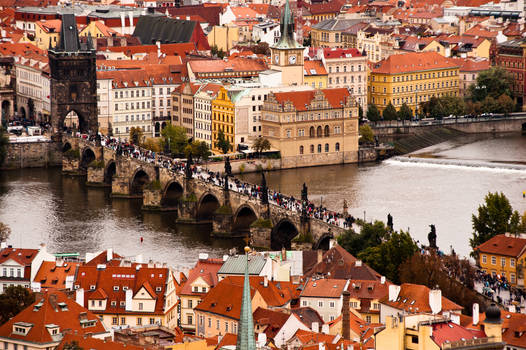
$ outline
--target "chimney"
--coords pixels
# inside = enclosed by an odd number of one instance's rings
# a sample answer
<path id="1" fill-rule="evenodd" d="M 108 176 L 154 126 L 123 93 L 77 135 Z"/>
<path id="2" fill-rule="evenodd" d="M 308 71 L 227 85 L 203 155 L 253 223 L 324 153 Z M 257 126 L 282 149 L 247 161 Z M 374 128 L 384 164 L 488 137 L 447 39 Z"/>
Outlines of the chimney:
<path id="1" fill-rule="evenodd" d="M 439 314 L 442 308 L 441 291 L 437 285 L 435 288 L 429 291 L 429 305 L 431 309 L 433 314 Z"/>
<path id="2" fill-rule="evenodd" d="M 132 311 L 132 293 L 133 293 L 131 289 L 127 289 L 126 291 L 125 298 L 125 310 L 128 311 Z"/>
<path id="3" fill-rule="evenodd" d="M 75 299 L 77 303 L 83 307 L 84 307 L 84 290 L 81 288 L 76 290 Z"/>
<path id="4" fill-rule="evenodd" d="M 153 260 L 150 259 L 148 263 L 148 268 L 153 268 L 154 267 L 154 263 Z"/>
<path id="5" fill-rule="evenodd" d="M 321 263 L 323 258 L 323 251 L 320 249 L 318 249 L 317 252 L 317 263 Z"/>
<path id="6" fill-rule="evenodd" d="M 113 258 L 113 251 L 110 247 L 106 252 L 107 252 L 107 259 L 106 257 L 107 262 L 110 262 Z"/>
<path id="7" fill-rule="evenodd" d="M 346 340 L 350 340 L 350 306 L 349 308 L 350 302 L 350 292 L 346 290 L 344 290 L 342 294 L 343 295 L 342 314 L 342 338 Z"/>
<path id="8" fill-rule="evenodd" d="M 397 299 L 400 292 L 401 287 L 397 285 L 389 285 L 389 298 L 388 300 L 393 302 Z"/>
<path id="9" fill-rule="evenodd" d="M 135 262 L 140 264 L 144 263 L 143 256 L 142 254 L 138 254 L 135 259 Z"/>
<path id="10" fill-rule="evenodd" d="M 265 274 L 264 279 L 263 283 L 264 281 L 264 287 L 267 288 L 268 286 L 268 278 Z"/>
<path id="11" fill-rule="evenodd" d="M 478 325 L 479 321 L 479 305 L 478 303 L 474 303 L 472 309 L 472 314 L 473 324 L 474 326 Z"/>
<path id="12" fill-rule="evenodd" d="M 312 322 L 312 325 L 311 326 L 312 332 L 317 333 L 319 333 L 319 323 L 317 322 Z"/>
<path id="13" fill-rule="evenodd" d="M 385 276 L 381 276 L 381 282 L 380 280 L 381 284 L 385 284 L 386 278 Z"/>
<path id="14" fill-rule="evenodd" d="M 206 253 L 200 253 L 199 256 L 199 260 L 207 260 L 208 258 L 208 254 Z"/>
<path id="15" fill-rule="evenodd" d="M 129 29 L 129 34 L 132 34 L 134 32 L 133 23 L 133 11 L 129 11 L 128 15 L 130 24 Z M 120 33 L 123 35 L 124 35 L 124 33 Z"/>
<path id="16" fill-rule="evenodd" d="M 161 55 L 161 43 L 160 41 L 156 41 L 157 51 L 157 53 L 158 59 Z"/>
<path id="17" fill-rule="evenodd" d="M 286 249 L 287 248 L 283 247 L 281 252 L 282 260 L 282 261 L 286 261 Z"/>
<path id="18" fill-rule="evenodd" d="M 73 288 L 74 275 L 70 275 L 66 276 L 65 284 L 65 288 L 70 290 L 74 289 Z"/>
<path id="19" fill-rule="evenodd" d="M 121 25 L 121 34 L 124 35 L 125 23 L 125 13 L 123 12 L 120 13 Z"/>
<path id="20" fill-rule="evenodd" d="M 329 334 L 329 325 L 327 324 L 323 324 L 322 327 L 322 334 Z"/>
<path id="21" fill-rule="evenodd" d="M 223 255 L 223 258 L 222 259 L 224 263 L 228 258 L 228 255 Z"/>
<path id="22" fill-rule="evenodd" d="M 332 239 L 330 239 L 329 244 L 329 249 L 331 249 L 335 246 L 336 242 L 336 240 Z"/>
<path id="23" fill-rule="evenodd" d="M 356 260 L 355 265 L 355 267 L 361 267 L 362 265 L 362 261 L 360 260 Z"/>

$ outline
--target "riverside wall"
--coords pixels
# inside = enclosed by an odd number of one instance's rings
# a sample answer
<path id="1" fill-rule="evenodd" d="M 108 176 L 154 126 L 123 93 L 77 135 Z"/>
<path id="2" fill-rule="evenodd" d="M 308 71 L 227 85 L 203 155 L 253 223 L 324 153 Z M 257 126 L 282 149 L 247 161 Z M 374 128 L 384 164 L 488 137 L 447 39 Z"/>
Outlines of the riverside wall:
<path id="1" fill-rule="evenodd" d="M 45 167 L 62 166 L 62 158 L 61 145 L 58 143 L 47 141 L 49 142 L 23 142 L 9 143 L 7 157 L 3 164 L 0 165 L 0 169 L 15 169 L 39 167 Z"/>

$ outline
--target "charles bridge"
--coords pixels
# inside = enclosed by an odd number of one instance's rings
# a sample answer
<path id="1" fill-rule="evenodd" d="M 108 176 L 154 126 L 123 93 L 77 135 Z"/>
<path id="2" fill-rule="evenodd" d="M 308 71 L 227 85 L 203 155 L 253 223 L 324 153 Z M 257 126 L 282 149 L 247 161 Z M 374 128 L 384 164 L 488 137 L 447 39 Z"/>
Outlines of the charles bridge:
<path id="1" fill-rule="evenodd" d="M 208 181 L 135 158 L 119 155 L 111 148 L 97 145 L 87 140 L 74 137 L 64 137 L 62 169 L 64 174 L 86 174 L 88 185 L 111 187 L 112 197 L 121 198 L 142 198 L 144 210 L 176 211 L 177 221 L 183 223 L 212 223 L 214 236 L 229 237 L 250 235 L 254 246 L 273 249 L 290 248 L 291 240 L 312 244 L 313 248 L 327 247 L 330 239 L 344 232 L 343 228 L 302 214 L 272 203 L 263 203 L 262 200 Z"/>

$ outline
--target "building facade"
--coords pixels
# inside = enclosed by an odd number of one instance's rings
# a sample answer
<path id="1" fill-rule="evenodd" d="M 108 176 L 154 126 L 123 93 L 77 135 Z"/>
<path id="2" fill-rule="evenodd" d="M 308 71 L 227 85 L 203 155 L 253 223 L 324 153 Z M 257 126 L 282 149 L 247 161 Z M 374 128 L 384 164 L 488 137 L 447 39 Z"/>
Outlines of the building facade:
<path id="1" fill-rule="evenodd" d="M 496 65 L 506 70 L 513 78 L 513 82 L 512 91 L 517 99 L 517 103 L 521 106 L 523 110 L 526 110 L 526 102 L 524 97 L 526 92 L 526 52 L 525 54 L 526 46 L 526 41 L 522 39 L 514 39 L 502 43 L 497 46 Z"/>
<path id="2" fill-rule="evenodd" d="M 219 153 L 223 152 L 217 147 L 218 136 L 221 130 L 223 132 L 225 139 L 231 144 L 231 151 L 236 149 L 235 138 L 235 106 L 231 99 L 227 90 L 223 87 L 221 87 L 216 97 L 212 102 L 211 109 L 212 107 L 212 152 Z"/>

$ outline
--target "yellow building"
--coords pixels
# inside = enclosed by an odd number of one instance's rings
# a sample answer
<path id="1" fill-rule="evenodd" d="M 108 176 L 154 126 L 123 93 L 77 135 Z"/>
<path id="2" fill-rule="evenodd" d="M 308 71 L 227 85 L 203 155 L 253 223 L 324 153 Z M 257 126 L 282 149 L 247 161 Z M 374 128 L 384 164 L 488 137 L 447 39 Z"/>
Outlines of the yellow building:
<path id="1" fill-rule="evenodd" d="M 289 168 L 306 166 L 351 163 L 357 161 L 358 139 L 358 108 L 356 102 L 346 88 L 270 93 L 263 106 L 262 115 L 262 135 L 270 141 L 273 148 L 278 149 L 281 154 L 282 167 Z"/>
<path id="2" fill-rule="evenodd" d="M 56 46 L 58 42 L 62 22 L 59 18 L 54 20 L 47 20 L 37 21 L 35 24 L 35 36 L 34 41 L 36 46 L 43 50 L 47 50 L 51 44 L 51 46 Z"/>
<path id="3" fill-rule="evenodd" d="M 429 100 L 433 97 L 454 96 L 459 96 L 459 66 L 452 60 L 446 58 L 435 52 L 417 52 L 395 55 L 391 56 L 373 65 L 369 80 L 369 100 L 371 104 L 375 104 L 381 112 L 391 102 L 397 110 L 404 102 L 415 112 L 419 104 Z"/>
<path id="4" fill-rule="evenodd" d="M 460 325 L 452 319 L 441 315 L 417 314 L 397 317 L 393 316 L 389 316 L 386 320 L 385 328 L 375 335 L 375 349 L 380 350 L 429 350 L 452 349 L 477 349 L 500 350 L 504 348 L 504 344 L 502 341 L 502 322 L 500 319 L 500 313 L 497 309 L 498 317 L 487 317 L 482 325 L 482 331 L 478 331 L 476 326 L 472 329 Z"/>
<path id="5" fill-rule="evenodd" d="M 112 36 L 120 35 L 119 33 L 111 28 L 107 27 L 103 22 L 99 21 L 92 21 L 79 32 L 79 36 L 88 36 L 89 33 L 92 38 L 100 38 Z"/>
<path id="6" fill-rule="evenodd" d="M 526 239 L 522 237 L 517 237 L 508 233 L 497 235 L 475 248 L 475 250 L 478 254 L 478 263 L 483 271 L 490 274 L 503 276 L 509 281 L 511 285 L 523 287 L 524 285 L 523 267 L 526 262 Z"/>
<path id="7" fill-rule="evenodd" d="M 322 21 L 312 26 L 311 33 L 312 47 L 331 48 L 356 47 L 356 35 L 354 35 L 354 42 L 350 42 L 353 38 L 350 38 L 349 35 L 344 35 L 344 32 L 352 27 L 356 27 L 356 20 L 351 19 L 334 18 Z"/>
<path id="8" fill-rule="evenodd" d="M 311 86 L 312 88 L 316 88 L 320 89 L 327 88 L 328 74 L 321 60 L 309 60 L 304 62 L 304 74 L 303 81 L 304 85 Z"/>
<path id="9" fill-rule="evenodd" d="M 229 51 L 233 47 L 239 42 L 239 27 L 234 23 L 232 22 L 222 26 L 214 26 L 210 32 L 207 37 L 210 47 L 217 46 L 218 50 Z"/>
<path id="10" fill-rule="evenodd" d="M 235 105 L 231 100 L 228 91 L 223 87 L 221 87 L 217 96 L 212 102 L 211 106 L 212 110 L 212 150 L 216 153 L 223 153 L 220 149 L 216 147 L 219 131 L 222 130 L 227 141 L 229 141 L 232 147 L 231 151 L 236 149 L 235 140 Z"/>

